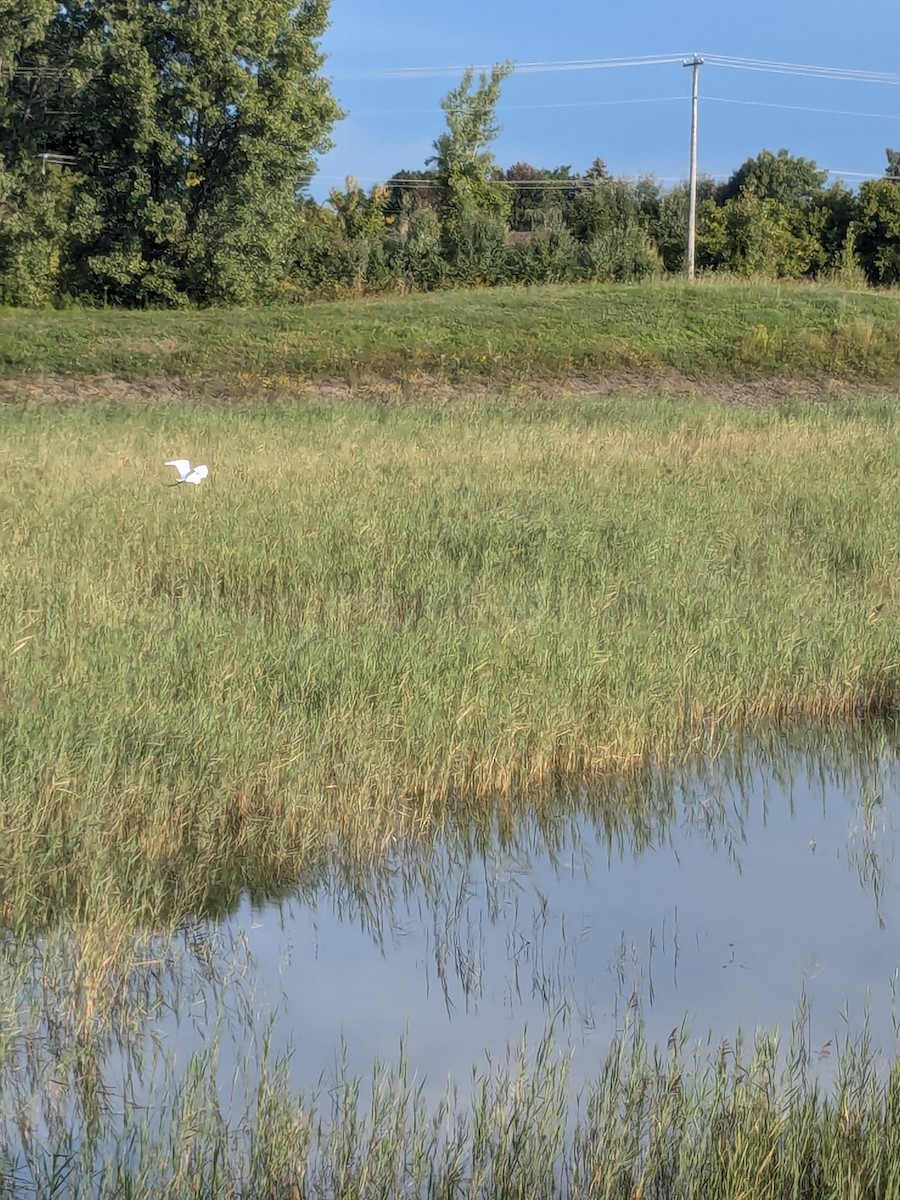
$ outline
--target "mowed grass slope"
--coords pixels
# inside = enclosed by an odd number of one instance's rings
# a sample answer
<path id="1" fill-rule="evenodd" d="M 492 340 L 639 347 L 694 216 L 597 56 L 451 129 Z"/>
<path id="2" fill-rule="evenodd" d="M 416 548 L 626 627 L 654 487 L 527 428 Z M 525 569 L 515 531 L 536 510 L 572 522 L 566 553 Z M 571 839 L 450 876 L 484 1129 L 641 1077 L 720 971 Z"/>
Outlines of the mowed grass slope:
<path id="1" fill-rule="evenodd" d="M 503 401 L 433 406 L 137 404 L 6 410 L 0 457 L 0 604 L 0 818 L 6 867 L 0 879 L 1 920 L 50 920 L 59 908 L 88 915 L 104 905 L 154 914 L 203 905 L 219 879 L 294 875 L 331 847 L 374 857 L 397 830 L 433 832 L 478 804 L 551 794 L 560 784 L 720 748 L 734 733 L 806 715 L 839 720 L 900 703 L 900 529 L 896 517 L 900 407 L 895 400 L 742 410 L 707 403 L 584 399 L 528 404 Z M 173 454 L 209 462 L 212 475 L 200 488 L 167 488 Z"/>
<path id="2" fill-rule="evenodd" d="M 84 310 L 0 313 L 0 374 L 119 375 L 127 378 L 210 377 L 257 387 L 292 385 L 313 379 L 409 381 L 420 379 L 556 380 L 614 372 L 675 373 L 696 381 L 711 376 L 747 378 L 775 375 L 799 379 L 900 380 L 900 296 L 808 287 L 714 283 L 691 287 L 669 283 L 634 287 L 618 285 L 546 286 L 389 297 L 262 310 L 195 311 L 146 313 Z"/>

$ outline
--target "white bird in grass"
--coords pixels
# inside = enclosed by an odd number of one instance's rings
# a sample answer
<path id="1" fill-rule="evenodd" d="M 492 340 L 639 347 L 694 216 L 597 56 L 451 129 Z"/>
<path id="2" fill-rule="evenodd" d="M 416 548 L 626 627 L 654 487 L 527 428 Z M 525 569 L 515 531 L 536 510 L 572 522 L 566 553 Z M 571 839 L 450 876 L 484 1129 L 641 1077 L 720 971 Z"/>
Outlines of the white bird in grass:
<path id="1" fill-rule="evenodd" d="M 179 477 L 172 486 L 188 483 L 198 485 L 209 475 L 208 465 L 199 465 L 192 468 L 189 460 L 184 459 L 168 460 L 165 464 L 172 466 L 179 472 Z"/>

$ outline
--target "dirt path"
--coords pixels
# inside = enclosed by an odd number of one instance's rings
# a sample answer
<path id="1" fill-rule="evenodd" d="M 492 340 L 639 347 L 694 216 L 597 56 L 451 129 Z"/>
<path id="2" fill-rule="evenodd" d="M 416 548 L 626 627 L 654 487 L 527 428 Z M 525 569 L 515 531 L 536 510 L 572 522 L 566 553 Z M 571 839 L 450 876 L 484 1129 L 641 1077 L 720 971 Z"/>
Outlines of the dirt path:
<path id="1" fill-rule="evenodd" d="M 814 401 L 835 399 L 900 398 L 900 383 L 775 377 L 740 380 L 723 376 L 693 379 L 676 373 L 616 373 L 594 377 L 579 376 L 561 380 L 533 379 L 485 379 L 480 377 L 457 381 L 419 374 L 415 379 L 362 378 L 353 382 L 335 379 L 262 379 L 207 376 L 130 379 L 113 375 L 90 377 L 45 374 L 18 376 L 0 380 L 0 404 L 19 406 L 64 404 L 186 402 L 243 402 L 324 400 L 376 403 L 430 402 L 441 403 L 504 396 L 515 399 L 580 397 L 645 396 L 704 399 L 730 404 L 754 406 L 776 404 L 795 399 Z"/>

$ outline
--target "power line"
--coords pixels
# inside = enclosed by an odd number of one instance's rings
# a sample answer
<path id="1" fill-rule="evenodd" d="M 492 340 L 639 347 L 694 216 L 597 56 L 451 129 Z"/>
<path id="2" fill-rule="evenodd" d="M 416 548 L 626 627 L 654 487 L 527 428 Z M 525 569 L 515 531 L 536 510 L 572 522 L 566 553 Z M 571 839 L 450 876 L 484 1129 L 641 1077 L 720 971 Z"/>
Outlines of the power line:
<path id="1" fill-rule="evenodd" d="M 894 86 L 900 85 L 900 74 L 892 72 L 883 72 L 852 68 L 833 67 L 811 64 L 800 64 L 771 60 L 742 58 L 733 56 L 707 55 L 705 60 L 712 65 L 732 69 L 753 71 L 765 73 L 796 75 L 853 82 L 878 83 Z"/>
<path id="2" fill-rule="evenodd" d="M 825 115 L 834 115 L 883 120 L 900 121 L 900 113 L 880 113 L 790 104 L 768 101 L 758 101 L 732 97 L 714 96 L 704 93 L 701 98 L 704 103 L 709 102 L 742 106 L 760 107 Z M 501 100 L 499 107 L 501 112 L 588 108 L 670 103 L 684 103 L 685 96 L 680 94 L 667 96 L 613 99 L 594 101 L 581 101 L 507 105 Z M 436 105 L 428 108 L 364 109 L 352 109 L 349 115 L 355 117 L 371 117 L 425 115 L 439 115 L 442 110 Z"/>
<path id="3" fill-rule="evenodd" d="M 582 175 L 569 178 L 556 178 L 516 180 L 503 177 L 491 181 L 516 190 L 533 191 L 555 190 L 562 191 L 590 191 L 592 184 L 592 180 Z M 435 178 L 409 179 L 404 178 L 362 177 L 352 175 L 358 184 L 382 184 L 403 190 L 437 188 L 440 182 Z M 683 176 L 657 176 L 652 171 L 634 176 L 638 181 L 643 179 L 660 183 L 673 182 L 683 182 Z M 316 179 L 320 182 L 345 182 L 347 176 L 329 176 L 317 174 Z M 621 177 L 610 178 L 609 182 L 619 182 Z"/>
<path id="4" fill-rule="evenodd" d="M 560 102 L 533 104 L 520 104 L 508 105 L 501 102 L 499 106 L 501 112 L 603 107 L 676 102 L 683 103 L 684 95 L 668 96 L 613 99 L 594 101 Z M 419 109 L 404 108 L 400 109 L 359 110 L 352 109 L 350 115 L 355 117 L 364 116 L 378 116 L 437 115 L 442 111 L 438 105 L 427 108 Z"/>
<path id="5" fill-rule="evenodd" d="M 821 168 L 829 173 L 828 174 L 838 177 L 857 178 L 865 180 L 873 179 L 878 180 L 886 180 L 896 182 L 900 182 L 900 175 L 884 173 L 879 174 L 863 172 L 847 171 L 831 168 Z"/>
<path id="6" fill-rule="evenodd" d="M 900 120 L 900 113 L 880 113 L 781 103 L 711 95 L 704 93 L 701 98 L 704 103 L 709 102 L 742 106 L 760 107 L 818 114 L 896 121 Z M 665 103 L 684 103 L 684 94 L 666 96 L 528 104 L 504 104 L 501 99 L 499 107 L 501 112 L 607 107 Z M 427 115 L 439 115 L 441 111 L 439 104 L 428 108 L 414 109 L 409 108 L 385 109 L 352 109 L 350 113 L 352 117 Z"/>
<path id="7" fill-rule="evenodd" d="M 829 108 L 787 104 L 774 102 L 760 101 L 704 95 L 703 102 L 709 102 L 770 108 L 830 115 L 837 115 L 886 120 L 900 120 L 900 114 L 873 113 L 850 110 L 840 110 Z"/>
<path id="8" fill-rule="evenodd" d="M 796 75 L 850 82 L 873 83 L 900 86 L 900 73 L 771 60 L 704 53 L 705 62 L 711 66 L 764 73 Z M 524 74 L 632 68 L 681 63 L 688 55 L 681 53 L 612 58 L 564 60 L 543 60 L 513 64 L 513 74 Z M 334 78 L 357 79 L 388 78 L 407 79 L 457 75 L 467 70 L 487 73 L 495 64 L 478 66 L 421 66 L 372 69 L 339 69 L 331 74 Z"/>
<path id="9" fill-rule="evenodd" d="M 554 61 L 550 60 L 519 63 L 513 65 L 513 74 L 527 74 L 629 68 L 679 63 L 684 55 L 670 54 L 638 57 Z M 333 78 L 356 79 L 386 78 L 407 79 L 436 77 L 448 75 L 458 75 L 468 70 L 475 72 L 490 72 L 496 64 L 478 66 L 400 67 L 377 69 L 339 69 L 331 73 Z"/>

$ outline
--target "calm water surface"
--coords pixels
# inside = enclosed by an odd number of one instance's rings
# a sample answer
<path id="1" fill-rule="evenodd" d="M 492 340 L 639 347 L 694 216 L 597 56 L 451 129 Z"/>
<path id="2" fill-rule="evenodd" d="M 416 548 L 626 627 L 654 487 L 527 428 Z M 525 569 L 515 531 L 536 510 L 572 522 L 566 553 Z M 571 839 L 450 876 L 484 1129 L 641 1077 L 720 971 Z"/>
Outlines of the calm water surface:
<path id="1" fill-rule="evenodd" d="M 462 842 L 420 859 L 408 849 L 360 890 L 337 882 L 314 895 L 259 905 L 246 900 L 222 928 L 246 947 L 248 963 L 240 985 L 255 1026 L 270 1020 L 276 1049 L 292 1047 L 294 1084 L 308 1089 L 341 1059 L 352 1073 L 367 1075 L 375 1059 L 397 1062 L 403 1044 L 411 1070 L 440 1091 L 449 1075 L 461 1081 L 525 1037 L 534 1044 L 548 1030 L 570 1052 L 575 1083 L 596 1074 L 617 1031 L 637 1017 L 656 1041 L 687 1021 L 695 1040 L 720 1039 L 776 1024 L 788 1031 L 799 1006 L 806 1012 L 805 1037 L 823 1060 L 865 1025 L 884 1052 L 894 1052 L 894 990 L 900 958 L 894 855 L 900 777 L 894 752 L 883 748 L 847 767 L 831 756 L 734 771 L 714 770 L 682 779 L 637 823 L 624 817 L 612 831 L 590 815 L 589 795 L 576 813 L 565 807 L 542 829 L 530 822 L 476 850 Z M 204 1037 L 203 1023 L 182 1014 L 166 1031 L 166 1040 L 185 1049 Z M 245 1035 L 238 1025 L 233 1034 L 236 1051 Z"/>
<path id="2" fill-rule="evenodd" d="M 811 1069 L 827 1078 L 841 1048 L 866 1032 L 884 1075 L 898 1050 L 900 950 L 894 858 L 900 782 L 896 744 L 879 736 L 812 749 L 775 746 L 672 777 L 655 776 L 601 795 L 588 790 L 493 829 L 457 827 L 437 846 L 397 845 L 391 859 L 363 873 L 346 865 L 337 846 L 323 880 L 278 901 L 243 899 L 226 917 L 195 919 L 174 940 L 138 946 L 124 1002 L 84 1040 L 77 995 L 66 976 L 72 956 L 65 932 L 1 944 L 9 960 L 0 974 L 0 1009 L 9 1023 L 0 1078 L 0 1171 L 26 1194 L 50 1194 L 59 1167 L 85 1154 L 79 1179 L 94 1179 L 105 1161 L 161 1144 L 180 1126 L 181 1096 L 187 1113 L 221 1113 L 230 1130 L 252 1128 L 260 1064 L 286 1064 L 290 1085 L 328 1114 L 348 1076 L 359 1078 L 363 1111 L 376 1059 L 394 1071 L 403 1059 L 426 1104 L 437 1103 L 452 1079 L 462 1104 L 471 1096 L 473 1073 L 494 1078 L 524 1041 L 531 1052 L 550 1034 L 553 1060 L 566 1056 L 572 1097 L 599 1075 L 617 1035 L 640 1025 L 647 1039 L 665 1046 L 673 1030 L 704 1063 L 743 1034 L 780 1027 L 784 1054 L 795 1024 Z"/>

